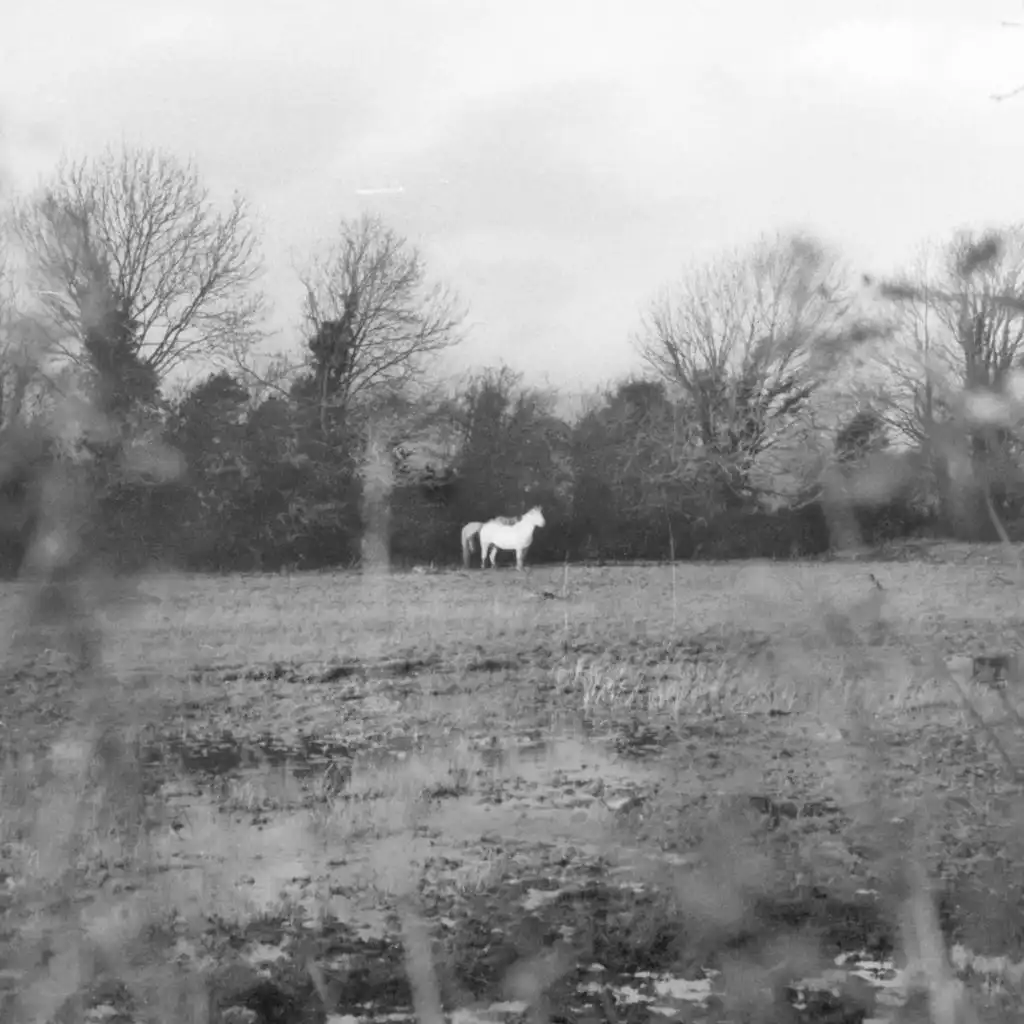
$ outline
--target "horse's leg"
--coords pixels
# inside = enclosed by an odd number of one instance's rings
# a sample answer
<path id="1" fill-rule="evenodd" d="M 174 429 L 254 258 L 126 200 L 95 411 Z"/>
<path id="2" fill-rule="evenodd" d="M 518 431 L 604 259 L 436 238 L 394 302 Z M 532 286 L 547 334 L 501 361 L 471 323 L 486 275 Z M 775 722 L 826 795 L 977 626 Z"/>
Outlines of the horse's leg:
<path id="1" fill-rule="evenodd" d="M 529 542 L 520 550 L 519 554 L 520 562 L 521 566 L 525 567 L 525 559 L 531 545 Z"/>
<path id="2" fill-rule="evenodd" d="M 524 550 L 521 548 L 516 548 L 516 555 L 517 571 L 523 571 L 523 560 Z"/>

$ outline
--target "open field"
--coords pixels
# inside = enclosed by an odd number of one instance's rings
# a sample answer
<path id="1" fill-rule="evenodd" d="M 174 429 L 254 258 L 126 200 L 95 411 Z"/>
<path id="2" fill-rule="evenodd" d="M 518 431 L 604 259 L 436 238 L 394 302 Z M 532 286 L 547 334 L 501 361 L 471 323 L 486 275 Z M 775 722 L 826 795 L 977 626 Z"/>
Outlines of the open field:
<path id="1" fill-rule="evenodd" d="M 994 726 L 993 738 L 958 705 L 958 684 L 986 722 L 1013 711 L 1015 693 L 968 680 L 971 659 L 1024 647 L 1024 583 L 1012 552 L 946 547 L 929 562 L 578 567 L 361 577 L 357 574 L 207 578 L 153 576 L 102 613 L 103 665 L 85 672 L 65 654 L 65 627 L 21 629 L 25 590 L 10 585 L 1 597 L 12 634 L 0 727 L 5 763 L 0 844 L 3 920 L 0 1016 L 4 1020 L 307 1021 L 424 1018 L 461 1010 L 464 1019 L 586 1021 L 911 1019 L 915 968 L 933 986 L 945 977 L 928 944 L 940 934 L 952 957 L 946 982 L 964 981 L 983 1020 L 1019 1019 L 1024 955 L 1024 802 L 1012 764 L 1024 764 L 1015 722 Z M 923 872 L 934 881 L 935 918 L 929 917 Z"/>

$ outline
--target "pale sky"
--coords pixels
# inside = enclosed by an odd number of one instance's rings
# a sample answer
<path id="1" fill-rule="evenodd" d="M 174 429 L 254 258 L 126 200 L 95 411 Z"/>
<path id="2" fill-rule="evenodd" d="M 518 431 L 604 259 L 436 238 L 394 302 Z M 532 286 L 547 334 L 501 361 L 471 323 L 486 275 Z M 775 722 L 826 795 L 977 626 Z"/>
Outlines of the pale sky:
<path id="1" fill-rule="evenodd" d="M 220 196 L 240 188 L 261 216 L 279 346 L 296 338 L 301 296 L 292 266 L 331 235 L 339 219 L 372 210 L 421 246 L 432 274 L 455 287 L 471 308 L 468 340 L 453 360 L 458 367 L 504 362 L 569 389 L 601 382 L 638 365 L 628 340 L 647 301 L 688 264 L 777 229 L 808 228 L 840 247 L 858 270 L 882 271 L 912 257 L 916 244 L 962 225 L 988 226 L 1024 218 L 1024 95 L 998 104 L 990 96 L 1024 84 L 1024 30 L 1000 26 L 1024 17 L 1024 7 L 1010 0 L 870 0 L 848 5 L 817 0 L 660 0 L 411 0 L 159 3 L 120 0 L 37 0 L 5 11 L 0 46 L 0 163 L 6 187 L 30 187 L 65 152 L 77 156 L 122 143 L 161 147 L 195 161 L 205 181 Z"/>

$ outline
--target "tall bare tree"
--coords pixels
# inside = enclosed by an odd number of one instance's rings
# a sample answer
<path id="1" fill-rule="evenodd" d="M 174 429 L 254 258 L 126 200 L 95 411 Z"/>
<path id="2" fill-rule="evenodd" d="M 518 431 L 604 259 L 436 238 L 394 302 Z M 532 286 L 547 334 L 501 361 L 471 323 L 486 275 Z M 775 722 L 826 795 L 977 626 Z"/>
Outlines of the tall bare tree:
<path id="1" fill-rule="evenodd" d="M 1013 449 L 1021 446 L 1007 425 L 972 421 L 964 397 L 999 395 L 1024 364 L 1024 225 L 1017 224 L 997 233 L 962 230 L 913 270 L 881 284 L 879 295 L 893 301 L 902 347 L 883 355 L 882 364 L 888 373 L 879 390 L 889 396 L 886 417 L 928 455 L 947 517 L 966 514 L 953 507 L 961 500 L 950 476 L 961 475 L 968 464 L 983 501 L 991 505 L 992 495 L 1004 495 L 1011 476 L 1020 478 Z"/>
<path id="2" fill-rule="evenodd" d="M 881 315 L 888 317 L 892 328 L 890 336 L 872 346 L 857 374 L 856 390 L 865 402 L 878 412 L 895 439 L 918 448 L 926 447 L 937 425 L 949 417 L 952 396 L 963 384 L 962 362 L 955 339 L 946 328 L 942 308 L 949 296 L 942 291 L 938 270 L 943 255 L 934 245 L 924 245 L 911 265 L 883 288 L 881 297 L 888 300 L 881 310 Z"/>
<path id="3" fill-rule="evenodd" d="M 680 391 L 692 414 L 700 457 L 719 464 L 720 478 L 733 500 L 743 501 L 754 460 L 781 441 L 806 408 L 810 399 L 852 345 L 870 336 L 874 328 L 855 316 L 851 297 L 840 262 L 812 238 L 798 235 L 762 239 L 747 252 L 729 255 L 705 265 L 691 268 L 676 286 L 668 288 L 651 304 L 635 343 L 649 367 Z"/>
<path id="4" fill-rule="evenodd" d="M 50 181 L 35 194 L 14 203 L 13 230 L 25 254 L 31 287 L 55 340 L 69 358 L 81 361 L 90 304 L 94 301 L 96 266 L 102 265 L 111 302 L 132 326 L 130 345 L 136 358 L 160 379 L 187 361 L 215 362 L 258 338 L 264 297 L 254 289 L 262 269 L 257 234 L 244 199 L 235 194 L 226 212 L 218 209 L 194 167 L 162 152 L 124 148 L 119 153 L 109 150 L 97 158 L 61 161 Z"/>
<path id="5" fill-rule="evenodd" d="M 306 293 L 304 315 L 308 325 L 311 362 L 322 425 L 326 426 L 329 409 L 346 410 L 359 400 L 403 391 L 411 383 L 422 378 L 431 358 L 457 343 L 465 314 L 453 292 L 439 284 L 428 284 L 424 259 L 418 249 L 376 217 L 365 215 L 356 220 L 342 221 L 337 239 L 324 254 L 315 256 L 300 276 Z"/>
<path id="6" fill-rule="evenodd" d="M 940 381 L 947 374 L 954 388 L 1000 389 L 1010 373 L 1024 364 L 1024 224 L 1017 224 L 997 233 L 960 230 L 941 248 L 925 248 L 912 268 L 880 284 L 879 295 L 892 303 L 904 348 L 887 346 L 890 362 L 894 367 L 907 350 L 915 367 L 909 373 L 915 381 L 924 376 L 916 370 L 930 368 Z M 925 381 L 921 380 L 910 394 L 918 404 L 923 401 Z M 912 435 L 921 428 L 908 423 L 907 428 Z"/>
<path id="7" fill-rule="evenodd" d="M 957 232 L 946 250 L 942 279 L 933 293 L 938 300 L 938 315 L 960 349 L 964 385 L 968 388 L 1001 388 L 1011 370 L 1020 366 L 1024 352 L 1024 224 L 1015 224 L 997 235 L 964 230 Z"/>

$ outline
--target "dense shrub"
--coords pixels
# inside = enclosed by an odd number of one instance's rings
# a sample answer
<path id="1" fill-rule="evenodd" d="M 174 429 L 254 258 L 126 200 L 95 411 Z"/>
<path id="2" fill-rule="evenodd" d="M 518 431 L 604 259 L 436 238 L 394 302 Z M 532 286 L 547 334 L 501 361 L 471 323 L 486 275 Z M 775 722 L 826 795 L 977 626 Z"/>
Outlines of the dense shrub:
<path id="1" fill-rule="evenodd" d="M 784 509 L 773 512 L 759 511 L 728 511 L 701 525 L 696 532 L 695 557 L 707 559 L 786 558 L 816 556 L 828 551 L 828 529 L 822 507 L 815 503 L 796 510 Z"/>

